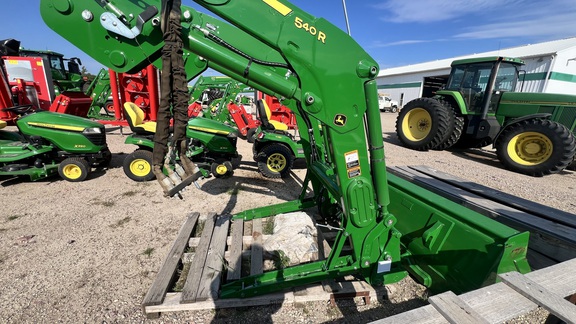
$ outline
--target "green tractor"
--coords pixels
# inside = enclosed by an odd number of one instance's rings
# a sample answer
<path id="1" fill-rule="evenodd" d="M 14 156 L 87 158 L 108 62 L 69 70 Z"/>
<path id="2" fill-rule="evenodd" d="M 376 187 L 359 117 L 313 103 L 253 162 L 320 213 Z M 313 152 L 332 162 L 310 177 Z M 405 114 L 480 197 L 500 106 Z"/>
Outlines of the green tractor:
<path id="1" fill-rule="evenodd" d="M 108 69 L 102 68 L 84 91 L 84 93 L 92 98 L 92 102 L 87 116 L 88 118 L 105 119 L 113 119 L 115 116 L 112 95 L 112 89 L 110 83 L 110 74 Z"/>
<path id="2" fill-rule="evenodd" d="M 541 176 L 557 173 L 572 165 L 576 151 L 576 141 L 574 136 L 576 129 L 576 96 L 559 94 L 515 92 L 521 74 L 520 67 L 525 63 L 518 58 L 498 57 L 486 57 L 453 61 L 451 73 L 445 88 L 436 92 L 433 98 L 419 98 L 411 101 L 404 106 L 396 120 L 396 130 L 398 138 L 406 147 L 417 150 L 443 150 L 451 147 L 466 148 L 478 148 L 493 144 L 500 161 L 507 169 L 532 176 Z"/>
<path id="3" fill-rule="evenodd" d="M 65 91 L 83 92 L 83 87 L 86 81 L 84 81 L 80 67 L 82 64 L 79 58 L 74 57 L 66 59 L 63 54 L 52 51 L 33 50 L 25 49 L 19 49 L 19 55 L 25 57 L 41 57 L 50 65 L 51 77 L 54 83 L 54 89 L 56 96 Z"/>
<path id="4" fill-rule="evenodd" d="M 107 146 L 104 125 L 76 116 L 33 109 L 33 105 L 24 105 L 3 109 L 19 115 L 16 121 L 17 131 L 5 131 L 6 122 L 0 120 L 0 176 L 11 177 L 28 177 L 33 181 L 51 176 L 57 173 L 66 181 L 77 182 L 85 180 L 91 172 L 92 167 L 104 167 L 111 161 L 111 153 Z"/>

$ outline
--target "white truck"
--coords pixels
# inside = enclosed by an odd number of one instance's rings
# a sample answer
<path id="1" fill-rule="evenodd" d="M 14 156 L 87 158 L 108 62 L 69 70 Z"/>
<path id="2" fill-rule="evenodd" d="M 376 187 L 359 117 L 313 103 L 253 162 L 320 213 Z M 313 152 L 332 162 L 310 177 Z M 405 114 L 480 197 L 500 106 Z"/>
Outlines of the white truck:
<path id="1" fill-rule="evenodd" d="M 380 111 L 384 112 L 388 111 L 394 113 L 398 112 L 398 102 L 394 100 L 392 100 L 389 96 L 385 95 L 379 94 L 378 98 Z"/>

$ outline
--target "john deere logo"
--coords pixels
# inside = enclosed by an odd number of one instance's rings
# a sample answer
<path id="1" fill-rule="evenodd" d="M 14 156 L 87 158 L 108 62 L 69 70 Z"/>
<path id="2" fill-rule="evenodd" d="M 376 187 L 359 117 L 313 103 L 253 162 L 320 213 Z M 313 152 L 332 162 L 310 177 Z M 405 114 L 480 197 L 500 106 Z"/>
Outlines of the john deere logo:
<path id="1" fill-rule="evenodd" d="M 334 119 L 334 124 L 338 126 L 344 126 L 346 123 L 347 117 L 345 115 L 341 114 L 337 114 Z"/>

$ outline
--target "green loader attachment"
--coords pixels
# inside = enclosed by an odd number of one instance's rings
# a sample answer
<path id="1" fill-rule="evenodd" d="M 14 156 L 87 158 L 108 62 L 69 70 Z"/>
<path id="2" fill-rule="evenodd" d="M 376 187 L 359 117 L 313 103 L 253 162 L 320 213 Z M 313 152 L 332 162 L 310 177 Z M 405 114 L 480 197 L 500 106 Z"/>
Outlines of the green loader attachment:
<path id="1" fill-rule="evenodd" d="M 234 1 L 196 0 L 198 4 L 229 22 L 227 23 L 182 5 L 182 30 L 188 65 L 193 62 L 195 76 L 211 68 L 267 94 L 282 99 L 295 114 L 308 167 L 299 199 L 281 204 L 248 210 L 233 216 L 232 221 L 257 219 L 293 211 L 317 211 L 324 221 L 336 234 L 329 254 L 322 260 L 248 276 L 222 284 L 218 298 L 249 297 L 347 275 L 357 275 L 374 285 L 395 283 L 405 277 L 409 272 L 433 290 L 467 291 L 496 281 L 496 274 L 511 271 L 530 272 L 526 257 L 528 233 L 520 233 L 416 186 L 389 175 L 386 170 L 376 77 L 379 70 L 378 64 L 347 34 L 326 20 L 312 16 L 285 0 L 238 0 Z M 109 0 L 40 0 L 42 17 L 48 26 L 102 64 L 119 72 L 137 70 L 150 63 L 158 64 L 163 41 L 159 10 L 167 2 L 158 0 L 129 1 Z"/>

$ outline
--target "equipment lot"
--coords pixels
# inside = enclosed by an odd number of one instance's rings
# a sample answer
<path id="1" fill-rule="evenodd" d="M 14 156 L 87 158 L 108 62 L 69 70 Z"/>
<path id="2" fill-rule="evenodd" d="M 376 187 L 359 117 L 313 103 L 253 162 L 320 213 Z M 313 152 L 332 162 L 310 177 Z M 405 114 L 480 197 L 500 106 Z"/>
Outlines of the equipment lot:
<path id="1" fill-rule="evenodd" d="M 294 199 L 299 195 L 299 180 L 304 177 L 305 169 L 294 169 L 295 178 L 272 180 L 261 177 L 252 159 L 251 145 L 244 141 L 238 141 L 238 150 L 243 156 L 243 162 L 232 178 L 222 180 L 212 178 L 201 182 L 202 191 L 190 186 L 183 195 L 184 200 L 164 198 L 158 182 L 136 183 L 125 176 L 121 166 L 123 157 L 134 150 L 134 146 L 123 144 L 125 136 L 116 129 L 107 135 L 113 158 L 110 169 L 94 173 L 84 182 L 73 183 L 54 178 L 38 182 L 12 180 L 4 181 L 0 187 L 3 209 L 0 219 L 0 322 L 145 322 L 140 305 L 188 212 L 232 213 Z M 495 152 L 489 148 L 464 151 L 440 151 L 418 152 L 401 147 L 395 135 L 394 124 L 397 114 L 381 113 L 388 166 L 425 165 L 455 176 L 568 212 L 575 212 L 574 189 L 576 182 L 576 172 L 568 171 L 541 178 L 536 178 L 506 171 L 498 161 Z M 383 305 L 333 307 L 328 304 L 307 304 L 302 306 L 249 308 L 234 310 L 187 312 L 161 315 L 160 321 L 210 322 L 215 317 L 217 322 L 323 322 L 340 319 L 350 322 L 365 322 L 426 304 L 418 295 L 423 289 L 408 279 L 389 288 L 391 301 Z"/>

